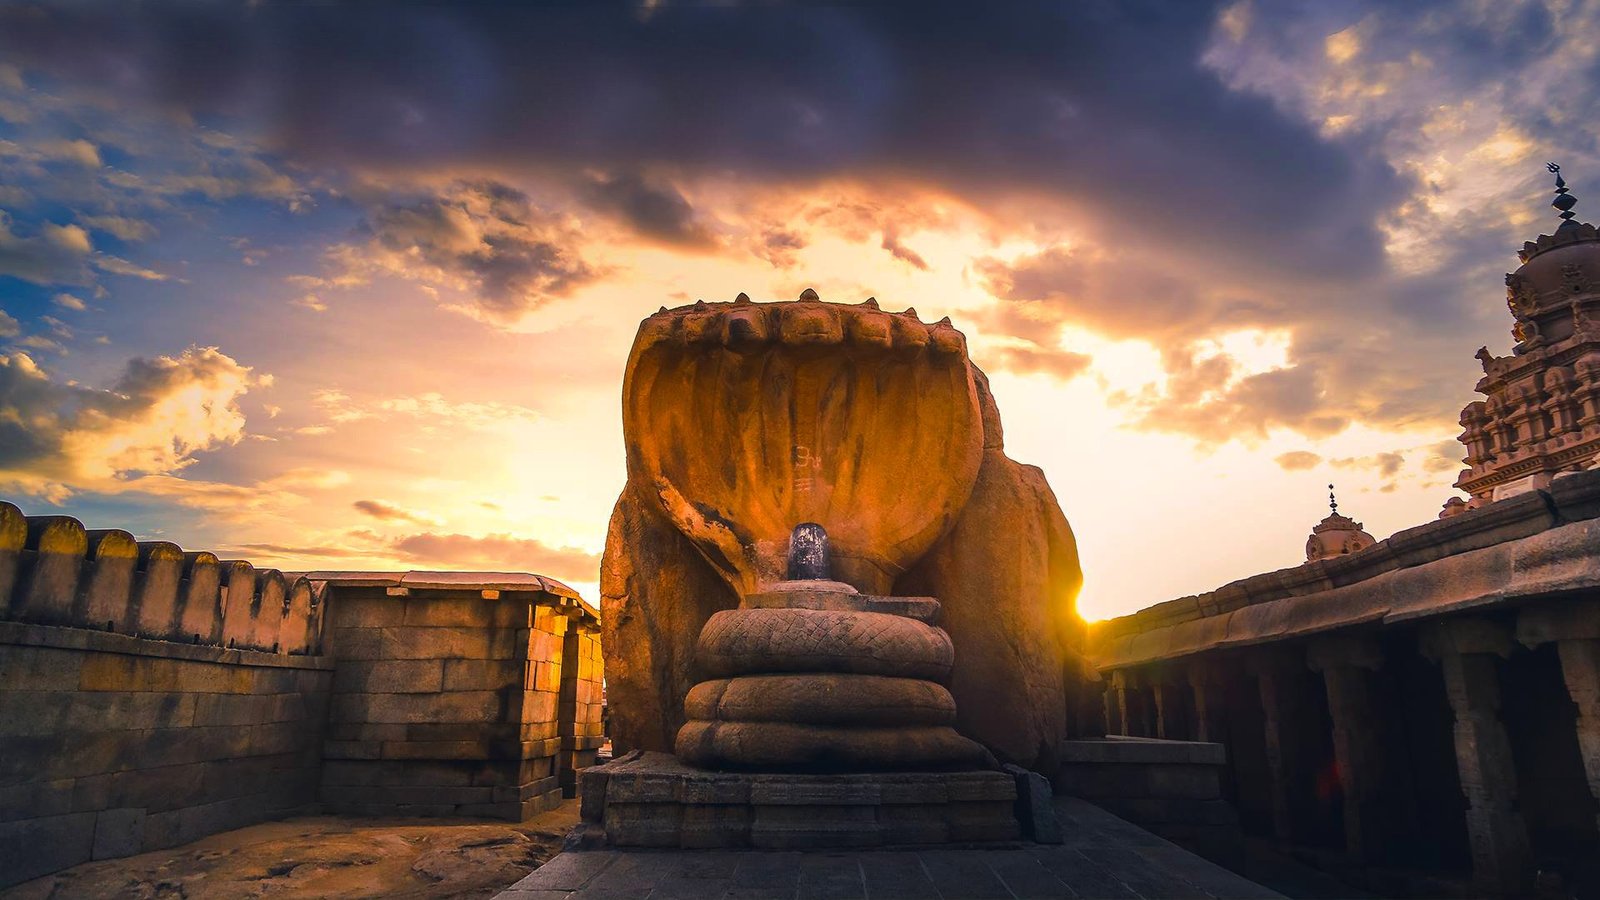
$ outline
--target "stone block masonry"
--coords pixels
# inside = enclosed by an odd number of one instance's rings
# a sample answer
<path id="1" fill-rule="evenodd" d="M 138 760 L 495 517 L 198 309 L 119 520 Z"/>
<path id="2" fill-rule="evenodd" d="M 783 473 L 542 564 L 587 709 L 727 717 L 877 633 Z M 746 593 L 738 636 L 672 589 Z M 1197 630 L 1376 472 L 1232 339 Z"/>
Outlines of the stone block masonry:
<path id="1" fill-rule="evenodd" d="M 487 816 L 518 821 L 559 804 L 565 790 L 574 797 L 578 771 L 592 764 L 600 742 L 598 628 L 592 609 L 564 584 L 535 575 L 407 573 L 312 573 L 331 593 L 325 645 L 337 662 L 325 741 L 320 796 L 327 811 L 372 815 Z"/>
<path id="2" fill-rule="evenodd" d="M 487 816 L 519 820 L 556 804 L 601 743 L 599 627 L 594 610 L 565 585 L 537 575 L 496 573 L 285 573 L 112 530 L 92 531 L 68 516 L 25 517 L 16 506 L 0 501 L 0 889 L 84 862 L 170 847 L 259 821 L 323 809 L 352 813 Z"/>
<path id="3" fill-rule="evenodd" d="M 94 859 L 120 857 L 183 844 L 213 833 L 309 810 L 317 800 L 321 731 L 333 676 L 331 660 L 321 656 L 290 655 L 143 639 L 135 636 L 50 625 L 0 622 L 0 809 L 0 885 L 13 884 Z"/>

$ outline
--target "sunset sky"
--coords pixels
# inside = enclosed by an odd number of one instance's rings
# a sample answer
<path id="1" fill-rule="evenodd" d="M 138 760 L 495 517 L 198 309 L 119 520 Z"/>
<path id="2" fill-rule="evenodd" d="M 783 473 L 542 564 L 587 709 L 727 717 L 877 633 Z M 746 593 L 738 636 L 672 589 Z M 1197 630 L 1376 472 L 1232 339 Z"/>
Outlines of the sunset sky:
<path id="1" fill-rule="evenodd" d="M 1326 512 L 1326 483 L 1377 538 L 1434 519 L 1460 467 L 1456 420 L 1480 373 L 1474 350 L 1509 351 L 1503 280 L 1522 242 L 1556 226 L 1545 160 L 1561 162 L 1586 222 L 1600 206 L 1600 3 L 1579 2 L 916 4 L 691 8 L 668 2 L 610 8 L 266 3 L 0 6 L 0 494 L 32 514 L 58 513 L 288 569 L 441 568 L 535 571 L 565 580 L 593 600 L 607 517 L 624 479 L 619 410 L 622 365 L 641 317 L 693 299 L 791 299 L 812 286 L 825 298 L 952 317 L 995 387 L 1011 457 L 1043 468 L 1079 538 L 1086 578 L 1081 611 L 1102 618 L 1301 561 L 1306 533 Z"/>

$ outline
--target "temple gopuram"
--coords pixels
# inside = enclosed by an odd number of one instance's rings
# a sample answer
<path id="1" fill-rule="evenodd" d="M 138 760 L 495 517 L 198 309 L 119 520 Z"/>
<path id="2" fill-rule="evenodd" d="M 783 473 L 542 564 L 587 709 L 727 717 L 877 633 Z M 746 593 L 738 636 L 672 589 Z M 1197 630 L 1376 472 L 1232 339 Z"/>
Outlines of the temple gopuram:
<path id="1" fill-rule="evenodd" d="M 1600 448 L 1600 291 L 1600 232 L 1592 225 L 1575 221 L 1575 198 L 1552 163 L 1556 179 L 1555 205 L 1563 222 L 1553 233 L 1527 242 L 1519 252 L 1520 268 L 1506 275 L 1507 305 L 1515 321 L 1511 332 L 1516 342 L 1510 356 L 1496 357 L 1485 346 L 1476 352 L 1485 372 L 1475 389 L 1487 399 L 1469 403 L 1460 413 L 1466 468 L 1454 485 L 1472 498 L 1449 511 L 1470 508 L 1530 490 L 1545 487 L 1559 474 L 1590 469 Z"/>

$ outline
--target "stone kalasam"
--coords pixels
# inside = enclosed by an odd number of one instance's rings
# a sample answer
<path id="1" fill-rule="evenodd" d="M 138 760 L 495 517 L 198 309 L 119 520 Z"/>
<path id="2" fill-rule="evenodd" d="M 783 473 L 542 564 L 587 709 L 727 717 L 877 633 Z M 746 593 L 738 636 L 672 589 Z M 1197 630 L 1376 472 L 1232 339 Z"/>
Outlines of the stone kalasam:
<path id="1" fill-rule="evenodd" d="M 696 655 L 700 632 L 714 614 L 760 596 L 786 578 L 790 530 L 798 523 L 817 523 L 831 539 L 831 576 L 861 591 L 859 603 L 891 603 L 910 626 L 928 613 L 888 595 L 931 595 L 944 603 L 942 625 L 956 649 L 949 677 L 961 731 L 1012 762 L 1048 765 L 1061 738 L 1075 733 L 1068 704 L 1086 670 L 1080 662 L 1084 627 L 1072 604 L 1081 580 L 1072 534 L 1040 472 L 1005 458 L 998 413 L 982 373 L 966 358 L 964 337 L 946 321 L 927 326 L 912 313 L 884 313 L 872 302 L 856 306 L 818 302 L 810 291 L 797 303 L 698 304 L 656 314 L 642 323 L 626 369 L 623 404 L 629 478 L 613 514 L 603 563 L 601 587 L 612 735 L 618 749 L 671 750 L 684 717 L 684 698 L 700 679 L 715 676 Z M 806 604 L 826 609 L 834 604 L 820 593 Z"/>

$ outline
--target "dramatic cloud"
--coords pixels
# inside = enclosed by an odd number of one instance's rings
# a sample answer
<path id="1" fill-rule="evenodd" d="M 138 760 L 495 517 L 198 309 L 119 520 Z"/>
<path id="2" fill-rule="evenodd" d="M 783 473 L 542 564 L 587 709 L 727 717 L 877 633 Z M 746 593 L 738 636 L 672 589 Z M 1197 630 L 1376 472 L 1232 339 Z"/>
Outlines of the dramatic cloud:
<path id="1" fill-rule="evenodd" d="M 460 534 L 441 534 L 425 532 L 401 538 L 392 545 L 396 551 L 422 565 L 461 568 L 475 568 L 492 571 L 522 571 L 547 575 L 564 580 L 587 582 L 597 579 L 600 555 L 568 547 L 553 547 L 536 539 L 516 537 L 508 534 L 493 534 L 477 537 Z"/>
<path id="2" fill-rule="evenodd" d="M 928 270 L 928 264 L 922 256 L 902 243 L 899 238 L 898 230 L 892 226 L 884 228 L 880 246 L 895 258 L 919 270 Z"/>
<path id="3" fill-rule="evenodd" d="M 1080 325 L 1114 338 L 1142 337 L 1164 345 L 1175 339 L 1225 327 L 1267 322 L 1277 318 L 1265 299 L 1228 296 L 1220 285 L 1209 290 L 1189 277 L 1178 277 L 1162 272 L 1160 261 L 1116 256 L 1098 250 L 1055 247 L 1008 262 L 992 258 L 978 259 L 973 266 L 982 287 L 1001 301 L 989 317 L 989 325 L 1004 333 L 1041 343 L 1051 343 L 1063 324 Z"/>
<path id="4" fill-rule="evenodd" d="M 89 83 L 115 83 L 120 96 L 178 105 L 199 115 L 249 113 L 272 149 L 305 163 L 341 163 L 384 168 L 669 170 L 691 178 L 729 171 L 775 181 L 883 175 L 939 183 L 971 199 L 1030 194 L 1058 198 L 1103 220 L 1106 234 L 1156 228 L 1164 241 L 1217 250 L 1253 244 L 1304 270 L 1324 273 L 1370 269 L 1380 244 L 1373 214 L 1397 201 L 1404 186 L 1358 133 L 1333 142 L 1264 98 L 1241 96 L 1201 66 L 1219 9 L 1211 4 L 968 5 L 935 3 L 918 7 L 915 26 L 894 6 L 707 8 L 495 8 L 391 7 L 380 19 L 356 7 L 269 5 L 198 17 L 181 7 L 143 7 L 135 14 L 106 8 L 12 9 L 0 15 L 0 50 L 22 66 Z M 1205 228 L 1166 227 L 1204 220 Z"/>
<path id="5" fill-rule="evenodd" d="M 133 358 L 108 391 L 54 381 L 26 353 L 16 352 L 0 358 L 0 478 L 27 489 L 58 493 L 71 488 L 116 489 L 116 484 L 148 475 L 170 475 L 194 464 L 197 453 L 238 442 L 244 433 L 245 419 L 236 402 L 255 382 L 251 371 L 215 348 L 191 347 L 175 357 Z"/>
<path id="6" fill-rule="evenodd" d="M 24 236 L 14 233 L 12 219 L 0 209 L 0 276 L 9 276 L 40 285 L 89 283 L 91 276 L 88 266 L 88 259 L 93 250 L 88 233 L 79 226 L 44 223 L 36 234 Z"/>
<path id="7" fill-rule="evenodd" d="M 1397 474 L 1405 463 L 1404 452 L 1392 451 L 1362 457 L 1330 459 L 1330 465 L 1338 468 L 1371 470 L 1381 477 L 1388 478 Z"/>
<path id="8" fill-rule="evenodd" d="M 1093 595 L 1135 605 L 1274 565 L 1265 547 L 1154 570 L 1134 559 L 1138 546 L 1184 539 L 1131 513 L 1125 489 L 1092 477 L 1109 451 L 1166 496 L 1213 474 L 1230 482 L 1212 512 L 1233 519 L 1271 508 L 1314 467 L 1335 466 L 1377 532 L 1432 514 L 1462 451 L 1447 439 L 1480 374 L 1471 350 L 1509 346 L 1501 277 L 1521 242 L 1551 228 L 1544 159 L 1562 161 L 1588 221 L 1600 152 L 1600 0 L 1035 3 L 974 5 L 940 2 L 905 10 L 881 4 L 384 5 L 268 4 L 0 4 L 0 222 L 1 480 L 37 492 L 76 491 L 73 512 L 113 522 L 147 506 L 147 523 L 175 529 L 251 510 L 210 535 L 266 556 L 340 559 L 343 566 L 524 568 L 590 583 L 608 505 L 622 471 L 614 402 L 632 324 L 669 297 L 794 296 L 801 287 L 954 317 L 982 366 L 1031 377 L 1002 380 L 1012 407 L 1062 411 L 1013 429 L 1017 456 L 1044 466 L 1083 533 Z M 169 384 L 115 383 L 125 356 L 224 342 L 238 357 L 235 381 L 182 356 Z M 270 389 L 248 367 L 280 375 Z"/>
<path id="9" fill-rule="evenodd" d="M 1153 388 L 1119 401 L 1133 414 L 1136 426 L 1149 430 L 1190 435 L 1203 442 L 1218 443 L 1237 438 L 1247 440 L 1266 438 L 1272 429 L 1288 429 L 1316 439 L 1337 434 L 1350 424 L 1349 415 L 1337 413 L 1320 371 L 1305 364 L 1238 376 L 1231 358 L 1224 355 L 1201 357 L 1189 350 L 1162 354 L 1167 378 L 1163 388 Z"/>
<path id="10" fill-rule="evenodd" d="M 778 227 L 771 227 L 762 232 L 752 243 L 751 253 L 769 262 L 774 268 L 787 269 L 797 264 L 797 252 L 808 246 L 805 237 L 795 231 Z"/>
<path id="11" fill-rule="evenodd" d="M 476 312 L 495 322 L 508 322 L 595 279 L 600 271 L 581 256 L 582 236 L 572 219 L 536 207 L 524 193 L 499 182 L 457 182 L 435 194 L 407 200 L 378 202 L 368 213 L 362 228 L 371 238 L 361 245 L 336 247 L 331 256 L 342 270 L 329 277 L 300 279 L 312 286 L 350 287 L 384 274 L 461 294 Z"/>
<path id="12" fill-rule="evenodd" d="M 80 215 L 77 221 L 91 230 L 104 232 L 124 241 L 147 241 L 157 236 L 157 229 L 149 222 L 129 217 L 113 215 Z"/>
<path id="13" fill-rule="evenodd" d="M 714 248 L 717 243 L 715 236 L 698 220 L 694 209 L 677 189 L 668 183 L 649 180 L 637 173 L 595 177 L 585 185 L 584 194 L 592 207 L 618 217 L 639 235 L 670 245 L 701 250 Z"/>
<path id="14" fill-rule="evenodd" d="M 1009 371 L 1019 374 L 1045 374 L 1061 381 L 1068 381 L 1086 372 L 1094 361 L 1089 355 L 1061 350 L 1048 351 L 1026 346 L 996 348 L 983 357 L 992 369 Z"/>

